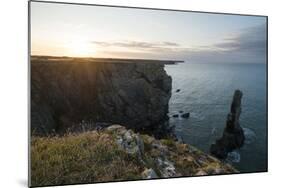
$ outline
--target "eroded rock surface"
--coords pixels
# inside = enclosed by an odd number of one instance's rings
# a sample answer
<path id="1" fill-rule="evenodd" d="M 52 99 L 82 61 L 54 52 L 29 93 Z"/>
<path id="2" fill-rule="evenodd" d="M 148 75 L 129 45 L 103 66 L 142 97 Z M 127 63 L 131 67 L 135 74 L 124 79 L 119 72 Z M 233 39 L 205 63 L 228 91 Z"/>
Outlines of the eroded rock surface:
<path id="1" fill-rule="evenodd" d="M 113 136 L 119 148 L 125 151 L 131 155 L 137 156 L 138 160 L 143 167 L 144 165 L 144 170 L 141 174 L 144 179 L 151 179 L 160 177 L 165 178 L 171 177 L 188 176 L 200 176 L 213 174 L 238 173 L 233 167 L 226 163 L 224 163 L 213 157 L 204 153 L 197 149 L 189 145 L 177 142 L 173 140 L 169 139 L 165 139 L 159 140 L 147 135 L 142 135 L 138 133 L 134 133 L 132 130 L 128 130 L 124 127 L 120 125 L 112 125 L 105 129 L 105 132 Z"/>
<path id="2" fill-rule="evenodd" d="M 144 179 L 153 179 L 158 178 L 157 174 L 155 172 L 152 168 L 148 169 L 147 169 L 143 171 L 142 176 Z"/>

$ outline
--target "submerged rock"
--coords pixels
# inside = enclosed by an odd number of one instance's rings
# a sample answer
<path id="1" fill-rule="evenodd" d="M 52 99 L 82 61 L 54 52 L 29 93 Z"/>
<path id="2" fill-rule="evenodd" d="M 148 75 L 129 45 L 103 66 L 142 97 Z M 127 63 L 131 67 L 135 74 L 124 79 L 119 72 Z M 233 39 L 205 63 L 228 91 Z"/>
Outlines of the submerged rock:
<path id="1" fill-rule="evenodd" d="M 228 153 L 243 146 L 245 139 L 244 132 L 239 123 L 239 119 L 241 111 L 241 105 L 242 93 L 240 90 L 236 90 L 234 94 L 231 106 L 231 108 L 230 112 L 227 117 L 226 127 L 225 128 L 222 137 L 216 141 L 216 143 L 211 145 L 210 149 L 210 153 L 220 159 L 226 159 L 228 155 Z"/>
<path id="2" fill-rule="evenodd" d="M 182 90 L 178 89 L 177 88 L 176 92 L 180 92 Z"/>
<path id="3" fill-rule="evenodd" d="M 178 114 L 174 114 L 174 115 L 171 116 L 175 118 L 179 117 L 179 115 Z"/>
<path id="4" fill-rule="evenodd" d="M 190 113 L 185 113 L 180 116 L 183 118 L 189 118 L 190 117 Z"/>

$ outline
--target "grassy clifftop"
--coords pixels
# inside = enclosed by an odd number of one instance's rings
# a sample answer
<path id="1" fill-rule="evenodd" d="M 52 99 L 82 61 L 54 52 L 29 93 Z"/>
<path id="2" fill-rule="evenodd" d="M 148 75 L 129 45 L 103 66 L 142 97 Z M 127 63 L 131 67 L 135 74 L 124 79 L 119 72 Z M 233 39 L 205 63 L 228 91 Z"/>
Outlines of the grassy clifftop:
<path id="1" fill-rule="evenodd" d="M 31 185 L 36 186 L 65 184 L 86 183 L 110 181 L 145 179 L 185 176 L 195 176 L 217 174 L 235 173 L 239 172 L 231 166 L 220 161 L 215 158 L 208 155 L 189 145 L 177 142 L 167 139 L 158 140 L 150 136 L 137 134 L 119 125 L 113 125 L 100 131 L 94 131 L 77 134 L 68 134 L 64 136 L 46 137 L 32 137 L 31 146 Z"/>

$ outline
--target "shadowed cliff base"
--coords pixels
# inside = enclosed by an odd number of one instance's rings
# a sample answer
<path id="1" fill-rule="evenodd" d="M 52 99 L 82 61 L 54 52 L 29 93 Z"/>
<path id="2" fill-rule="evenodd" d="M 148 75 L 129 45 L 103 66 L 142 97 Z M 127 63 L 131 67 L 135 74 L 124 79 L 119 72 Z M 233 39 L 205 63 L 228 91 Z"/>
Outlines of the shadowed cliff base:
<path id="1" fill-rule="evenodd" d="M 55 57 L 45 56 L 32 56 L 31 61 L 31 123 L 32 133 L 36 135 L 63 134 L 68 131 L 91 130 L 106 126 L 107 124 L 118 123 L 123 124 L 127 127 L 136 131 L 154 135 L 156 138 L 174 136 L 172 129 L 169 125 L 168 121 L 168 103 L 171 96 L 171 77 L 167 75 L 164 69 L 164 64 L 175 63 L 180 61 L 170 61 L 130 59 L 88 58 Z"/>

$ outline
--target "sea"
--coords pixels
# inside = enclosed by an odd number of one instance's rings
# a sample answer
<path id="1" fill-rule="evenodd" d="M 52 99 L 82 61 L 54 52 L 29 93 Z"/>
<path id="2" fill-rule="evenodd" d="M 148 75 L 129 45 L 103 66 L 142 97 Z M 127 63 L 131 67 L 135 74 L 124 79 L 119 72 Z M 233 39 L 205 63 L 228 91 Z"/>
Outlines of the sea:
<path id="1" fill-rule="evenodd" d="M 170 125 L 175 126 L 176 135 L 185 142 L 194 146 L 205 152 L 209 153 L 209 149 L 212 143 L 213 143 L 222 136 L 223 130 L 226 124 L 226 117 L 229 112 L 232 99 L 235 90 L 238 89 L 243 92 L 242 103 L 242 112 L 240 118 L 240 125 L 243 127 L 246 138 L 245 144 L 242 148 L 229 153 L 226 160 L 241 172 L 256 172 L 267 171 L 267 161 L 268 159 L 267 152 L 267 73 L 266 64 L 246 63 L 194 63 L 187 62 L 170 65 L 165 65 L 165 69 L 168 75 L 172 76 L 172 95 L 169 104 Z M 179 116 L 183 113 L 190 113 L 190 117 L 186 119 Z M 179 117 L 173 117 L 177 113 Z"/>

